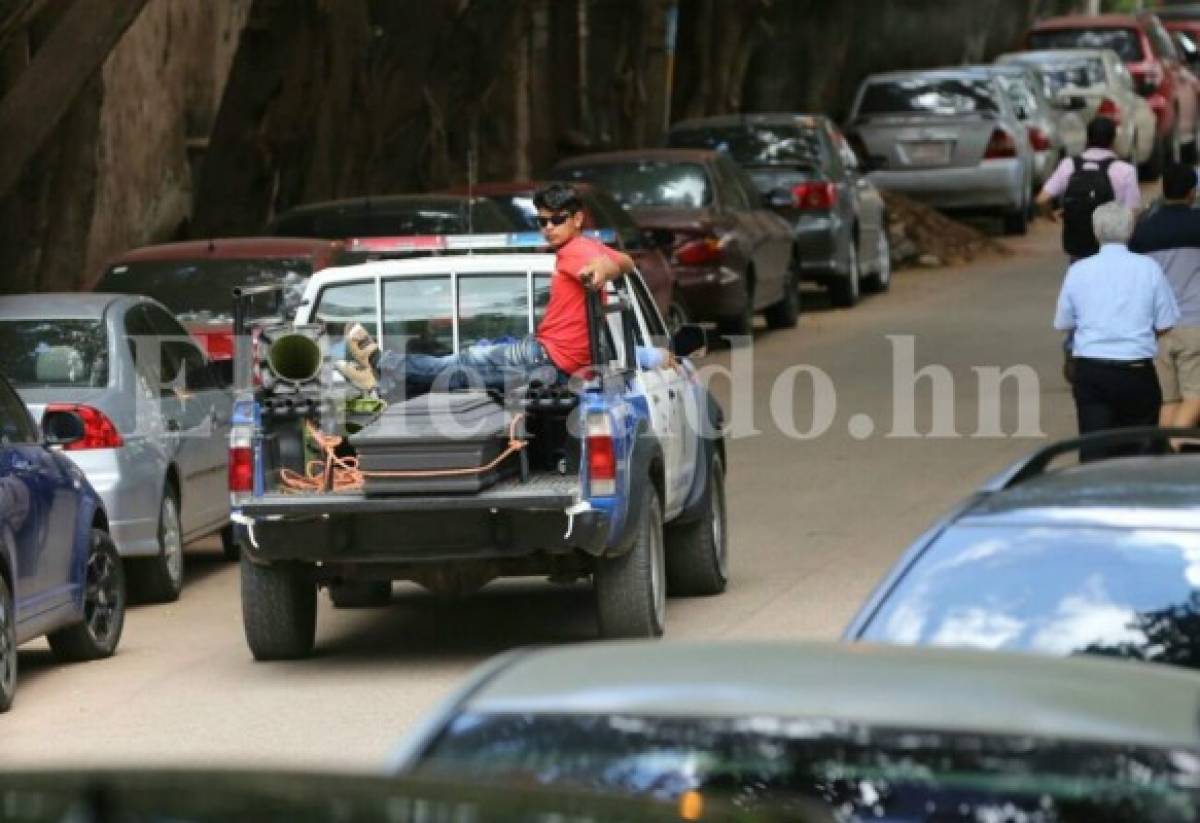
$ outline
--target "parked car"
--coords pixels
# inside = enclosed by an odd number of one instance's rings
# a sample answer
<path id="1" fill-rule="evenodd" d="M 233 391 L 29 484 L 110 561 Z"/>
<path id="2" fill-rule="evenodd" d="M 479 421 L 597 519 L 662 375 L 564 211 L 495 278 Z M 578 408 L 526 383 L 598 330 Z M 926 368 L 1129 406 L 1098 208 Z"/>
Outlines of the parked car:
<path id="1" fill-rule="evenodd" d="M 872 182 L 881 189 L 898 191 L 942 210 L 988 212 L 1002 216 L 1007 233 L 1025 233 L 1033 199 L 1034 154 L 1012 104 L 994 72 L 987 68 L 955 68 L 870 75 L 862 84 L 853 103 L 847 132 L 852 144 L 858 146 Z"/>
<path id="2" fill-rule="evenodd" d="M 487 198 L 440 194 L 409 194 L 326 201 L 300 206 L 280 215 L 268 225 L 266 233 L 275 236 L 341 239 L 514 232 L 522 227 Z M 368 244 L 362 247 L 349 243 L 342 262 L 359 262 L 386 256 Z"/>
<path id="3" fill-rule="evenodd" d="M 1194 139 L 1197 117 L 1197 99 L 1181 73 L 1185 68 L 1166 29 L 1155 13 L 1141 12 L 1136 14 L 1075 15 L 1049 18 L 1037 22 L 1026 36 L 1026 46 L 1031 49 L 1104 48 L 1114 50 L 1125 63 L 1132 75 L 1136 92 L 1147 99 L 1156 119 L 1156 139 L 1151 157 L 1141 167 L 1148 179 L 1157 179 L 1166 161 L 1178 161 L 1182 155 L 1182 142 Z"/>
<path id="4" fill-rule="evenodd" d="M 611 233 L 610 245 L 628 253 L 633 259 L 669 328 L 672 332 L 689 321 L 680 297 L 675 294 L 675 272 L 665 252 L 648 239 L 630 215 L 604 190 L 586 183 L 575 183 L 583 204 L 585 229 Z M 549 181 L 484 182 L 473 187 L 474 194 L 491 200 L 527 231 L 539 231 L 532 199 L 536 190 L 547 185 Z"/>
<path id="5" fill-rule="evenodd" d="M 660 232 L 676 270 L 678 288 L 691 318 L 717 321 L 722 331 L 737 336 L 751 333 L 754 314 L 761 311 L 772 328 L 792 327 L 798 320 L 800 304 L 796 263 L 799 258 L 790 224 L 772 212 L 745 173 L 725 153 L 687 149 L 642 149 L 580 156 L 559 163 L 549 176 L 575 181 L 588 181 L 608 191 L 643 228 Z"/>
<path id="6" fill-rule="evenodd" d="M 1096 654 L 1200 668 L 1200 517 L 1194 504 L 1200 494 L 1200 454 L 1129 457 L 1084 463 L 1055 470 L 1050 466 L 1087 445 L 1147 446 L 1165 435 L 1154 429 L 1100 434 L 1048 446 L 1008 469 L 967 498 L 916 542 L 891 570 L 846 630 L 845 639 L 882 643 L 967 646 L 1061 655 Z"/>
<path id="7" fill-rule="evenodd" d="M 680 121 L 671 128 L 666 141 L 672 147 L 722 150 L 741 166 L 765 198 L 774 198 L 774 210 L 791 224 L 795 238 L 799 265 L 804 278 L 827 286 L 835 306 L 851 307 L 857 303 L 863 289 L 882 292 L 890 286 L 891 264 L 884 201 L 879 192 L 859 171 L 857 158 L 836 126 L 824 115 L 790 114 L 747 114 Z"/>
<path id="8" fill-rule="evenodd" d="M 50 414 L 41 432 L 6 379 L 0 376 L 0 712 L 8 711 L 14 699 L 18 674 L 18 645 L 45 636 L 55 657 L 68 662 L 108 657 L 116 651 L 122 631 L 126 604 L 125 583 L 120 560 L 109 533 L 109 521 L 102 502 L 82 472 L 61 450 L 75 447 L 88 436 L 83 419 L 71 412 Z"/>
<path id="9" fill-rule="evenodd" d="M 744 642 L 702 644 L 603 643 L 511 652 L 489 661 L 406 737 L 393 755 L 394 770 L 411 778 L 468 780 L 479 786 L 560 788 L 623 796 L 733 801 L 748 816 L 779 811 L 781 820 L 802 804 L 816 803 L 836 820 L 939 821 L 946 820 L 1189 821 L 1200 797 L 1200 761 L 1196 717 L 1200 680 L 1194 673 L 1108 660 L 1056 660 L 1013 654 L 841 644 L 777 644 Z"/>
<path id="10" fill-rule="evenodd" d="M 1035 66 L 1041 72 L 1047 96 L 1065 109 L 1077 112 L 1087 124 L 1099 114 L 1113 120 L 1118 128 L 1113 150 L 1121 158 L 1138 165 L 1148 162 L 1155 147 L 1155 116 L 1148 103 L 1134 91 L 1132 76 L 1118 55 L 1110 49 L 1059 49 L 1051 50 L 1016 52 L 1002 55 L 995 61 L 1001 65 L 1017 63 Z"/>
<path id="11" fill-rule="evenodd" d="M 7 376 L 36 420 L 43 421 L 57 412 L 70 412 L 84 421 L 85 435 L 67 449 L 103 500 L 112 538 L 126 564 L 132 590 L 148 601 L 177 599 L 183 583 L 184 543 L 210 533 L 221 532 L 228 558 L 238 557 L 228 524 L 227 448 L 232 397 L 220 382 L 218 370 L 166 308 L 149 298 L 99 293 L 68 293 L 0 296 L 0 372 Z"/>
<path id="12" fill-rule="evenodd" d="M 285 320 L 288 291 L 302 292 L 303 285 L 314 272 L 339 263 L 344 248 L 340 240 L 265 237 L 217 239 L 146 246 L 128 252 L 111 261 L 93 287 L 93 291 L 143 295 L 158 301 L 168 308 L 216 362 L 221 363 L 226 383 L 232 379 L 233 337 L 232 289 L 280 285 L 280 291 L 263 294 L 248 301 L 248 323 L 256 327 Z"/>
<path id="13" fill-rule="evenodd" d="M 1086 147 L 1086 124 L 1077 112 L 1055 104 L 1045 95 L 1045 83 L 1040 71 L 1032 65 L 1023 63 L 1006 63 L 992 67 L 1009 96 L 1019 120 L 1025 125 L 1030 145 L 1034 152 L 1034 191 L 1039 190 L 1055 169 L 1063 157 L 1079 155 Z"/>

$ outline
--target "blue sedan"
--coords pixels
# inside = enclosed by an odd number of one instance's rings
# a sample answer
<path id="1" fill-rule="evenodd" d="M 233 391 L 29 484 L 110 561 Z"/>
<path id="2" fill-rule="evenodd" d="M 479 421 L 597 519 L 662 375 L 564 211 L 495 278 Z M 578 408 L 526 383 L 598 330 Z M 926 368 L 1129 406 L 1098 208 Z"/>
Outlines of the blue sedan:
<path id="1" fill-rule="evenodd" d="M 54 654 L 63 661 L 80 661 L 107 657 L 115 653 L 123 628 L 126 598 L 124 576 L 118 553 L 108 533 L 107 517 L 99 498 L 82 473 L 57 447 L 84 437 L 84 423 L 70 411 L 46 416 L 44 438 L 8 382 L 0 377 L 0 712 L 10 708 L 17 680 L 17 646 L 45 635 Z"/>

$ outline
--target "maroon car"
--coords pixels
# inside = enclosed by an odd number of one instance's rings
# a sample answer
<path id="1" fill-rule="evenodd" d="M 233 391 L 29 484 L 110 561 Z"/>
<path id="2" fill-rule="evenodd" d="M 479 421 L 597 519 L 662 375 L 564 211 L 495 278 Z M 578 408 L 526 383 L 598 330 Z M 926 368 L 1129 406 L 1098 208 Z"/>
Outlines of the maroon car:
<path id="1" fill-rule="evenodd" d="M 667 254 L 647 241 L 638 225 L 606 191 L 586 183 L 575 184 L 583 201 L 584 228 L 599 231 L 611 231 L 614 236 L 611 244 L 630 255 L 635 262 L 669 328 L 674 329 L 687 321 L 687 312 L 675 294 L 675 274 Z M 532 198 L 536 190 L 548 185 L 548 181 L 484 182 L 473 187 L 473 193 L 491 200 L 506 212 L 513 220 L 521 223 L 531 231 L 538 231 Z M 457 194 L 466 194 L 466 188 L 453 190 Z"/>
<path id="2" fill-rule="evenodd" d="M 581 156 L 559 163 L 550 176 L 574 182 L 587 181 L 607 191 L 643 228 L 660 234 L 665 250 L 669 250 L 677 278 L 676 289 L 692 318 L 717 321 L 723 332 L 740 335 L 750 334 L 755 313 L 761 311 L 772 329 L 796 325 L 800 301 L 794 241 L 789 223 L 770 210 L 747 175 L 725 153 L 709 150 L 675 149 L 643 149 Z"/>
<path id="3" fill-rule="evenodd" d="M 316 271 L 339 263 L 344 244 L 339 241 L 304 238 L 261 237 L 189 241 L 142 247 L 126 253 L 108 263 L 92 291 L 148 295 L 165 305 L 201 344 L 213 360 L 231 364 L 233 353 L 232 328 L 233 288 L 263 285 L 301 286 Z M 282 318 L 284 293 L 266 293 L 250 301 L 248 321 L 262 323 Z"/>

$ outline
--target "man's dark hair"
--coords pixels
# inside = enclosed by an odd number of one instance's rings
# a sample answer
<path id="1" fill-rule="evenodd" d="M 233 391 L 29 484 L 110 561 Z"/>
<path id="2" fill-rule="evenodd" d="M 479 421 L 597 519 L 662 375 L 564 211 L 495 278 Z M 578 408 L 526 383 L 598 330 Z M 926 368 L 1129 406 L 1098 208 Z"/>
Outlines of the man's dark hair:
<path id="1" fill-rule="evenodd" d="M 1189 165 L 1178 163 L 1172 163 L 1165 168 L 1162 179 L 1163 196 L 1169 200 L 1179 200 L 1186 199 L 1197 186 L 1197 177 L 1195 169 Z"/>
<path id="2" fill-rule="evenodd" d="M 557 183 L 552 183 L 534 192 L 533 203 L 536 209 L 553 212 L 567 212 L 573 214 L 581 210 L 582 204 L 578 191 L 571 184 Z"/>
<path id="3" fill-rule="evenodd" d="M 1098 116 L 1087 125 L 1087 148 L 1111 149 L 1116 137 L 1116 123 L 1108 117 Z"/>

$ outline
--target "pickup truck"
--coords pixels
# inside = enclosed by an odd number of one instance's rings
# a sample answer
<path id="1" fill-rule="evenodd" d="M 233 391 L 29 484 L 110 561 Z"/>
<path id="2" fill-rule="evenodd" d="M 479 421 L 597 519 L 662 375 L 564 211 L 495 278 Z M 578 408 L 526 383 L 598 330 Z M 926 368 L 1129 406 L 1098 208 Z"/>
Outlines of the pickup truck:
<path id="1" fill-rule="evenodd" d="M 467 595 L 497 577 L 543 575 L 554 581 L 592 580 L 599 632 L 602 637 L 657 637 L 664 632 L 667 594 L 712 595 L 726 588 L 728 540 L 724 485 L 726 463 L 722 412 L 686 357 L 703 347 L 704 331 L 687 325 L 668 338 L 664 322 L 637 272 L 609 286 L 607 300 L 589 299 L 589 327 L 593 365 L 590 375 L 551 390 L 533 385 L 494 400 L 522 415 L 526 448 L 509 458 L 521 467 L 477 491 L 447 491 L 438 480 L 390 494 L 326 484 L 327 472 L 309 489 L 284 483 L 285 466 L 312 468 L 312 447 L 304 431 L 344 438 L 338 455 L 351 456 L 354 432 L 371 421 L 342 400 L 347 386 L 331 368 L 347 322 L 360 322 L 386 349 L 442 353 L 460 350 L 480 340 L 524 336 L 534 330 L 548 301 L 553 255 L 490 251 L 493 245 L 521 248 L 520 236 L 443 236 L 446 248 L 488 249 L 490 253 L 439 254 L 407 237 L 396 242 L 429 255 L 322 270 L 309 281 L 293 327 L 315 333 L 324 354 L 320 376 L 302 386 L 270 375 L 271 353 L 281 336 L 266 333 L 267 371 L 235 399 L 230 454 L 232 515 L 241 549 L 242 613 L 248 646 L 257 660 L 299 658 L 314 650 L 317 589 L 327 587 L 335 607 L 386 605 L 393 580 L 412 580 L 438 594 Z M 637 348 L 672 346 L 678 362 L 672 367 L 642 368 Z"/>

